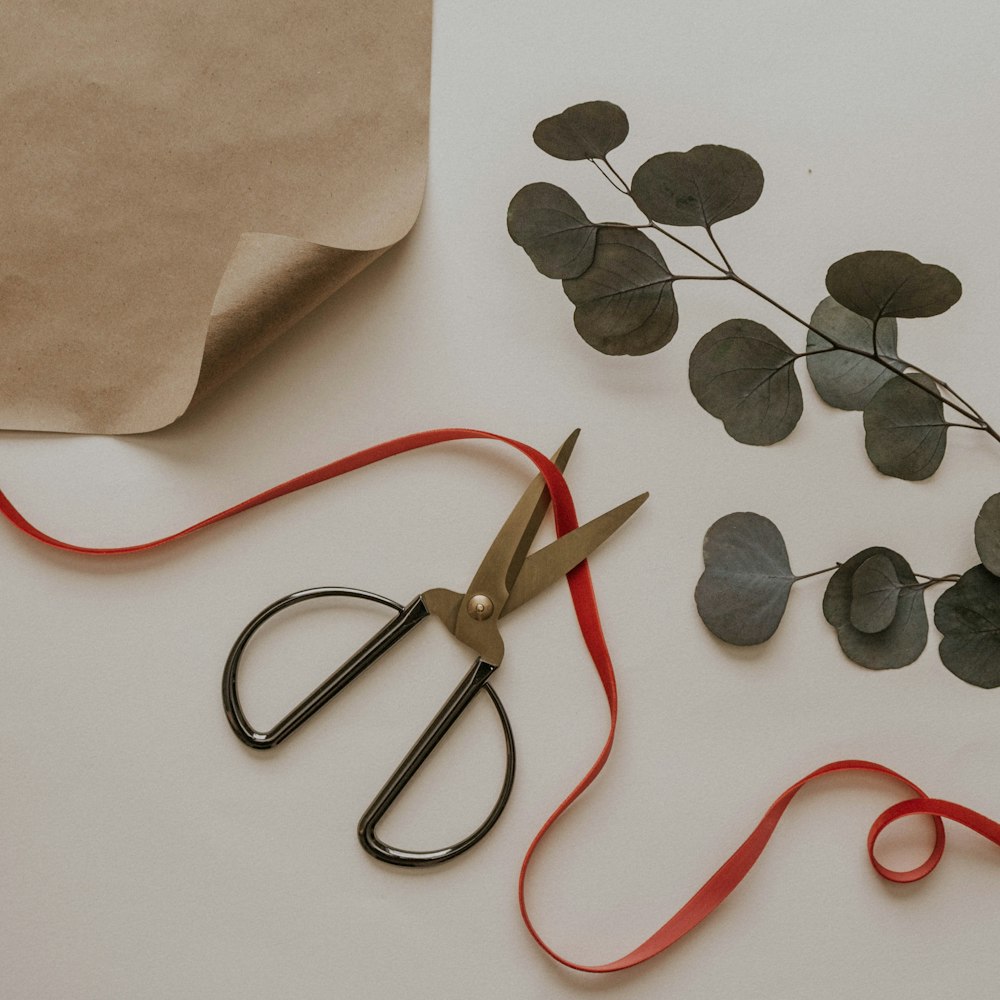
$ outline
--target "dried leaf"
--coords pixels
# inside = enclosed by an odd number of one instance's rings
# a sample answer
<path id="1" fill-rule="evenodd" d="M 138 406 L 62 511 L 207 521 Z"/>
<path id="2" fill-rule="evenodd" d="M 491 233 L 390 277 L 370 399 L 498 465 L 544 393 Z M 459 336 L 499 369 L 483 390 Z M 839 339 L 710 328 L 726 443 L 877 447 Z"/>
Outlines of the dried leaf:
<path id="1" fill-rule="evenodd" d="M 756 513 L 740 512 L 727 515 L 714 523 L 706 534 L 703 547 L 705 568 L 696 586 L 695 599 L 699 614 L 708 629 L 723 641 L 737 645 L 754 645 L 766 641 L 776 630 L 784 612 L 791 587 L 795 581 L 789 563 L 786 546 L 779 530 L 770 520 Z"/>
<path id="2" fill-rule="evenodd" d="M 875 322 L 883 316 L 905 318 L 929 317 L 943 313 L 959 300 L 963 288 L 956 276 L 939 265 L 925 264 L 908 254 L 895 251 L 866 251 L 847 256 L 829 267 L 826 278 L 826 286 L 833 298 L 850 311 Z"/>
<path id="3" fill-rule="evenodd" d="M 709 227 L 718 222 L 745 212 L 757 202 L 763 190 L 764 178 L 759 164 L 744 151 L 720 145 L 699 145 L 686 152 L 669 152 L 657 155 L 646 161 L 635 173 L 631 188 L 633 197 L 639 207 L 649 218 L 668 225 Z"/>
<path id="4" fill-rule="evenodd" d="M 1000 686 L 1000 580 L 980 564 L 969 570 L 938 599 L 935 609 L 935 625 L 943 636 L 939 649 L 942 662 L 953 674 L 970 684 L 983 688 L 995 688 Z"/>
<path id="5" fill-rule="evenodd" d="M 534 183 L 522 188 L 511 201 L 507 215 L 508 232 L 515 243 L 524 248 L 539 272 L 547 277 L 563 279 L 576 277 L 583 273 L 593 262 L 598 227 L 589 220 L 579 205 L 566 191 L 555 185 L 546 183 Z"/>
<path id="6" fill-rule="evenodd" d="M 909 565 L 898 553 L 884 547 L 872 547 L 862 551 L 840 566 L 829 580 L 823 601 L 823 612 L 828 622 L 835 627 L 842 650 L 854 662 L 869 669 L 895 669 L 909 664 L 918 658 L 927 643 L 928 623 L 923 594 Z M 853 578 L 858 569 L 869 559 L 880 555 L 885 557 L 891 564 L 902 586 L 894 616 L 888 627 L 876 633 L 866 633 L 852 624 Z"/>
<path id="7" fill-rule="evenodd" d="M 990 497 L 983 505 L 975 523 L 975 545 L 983 565 L 992 574 L 1000 576 L 1000 492 Z"/>
<path id="8" fill-rule="evenodd" d="M 559 114 L 545 119 L 535 127 L 533 138 L 536 145 L 551 156 L 564 160 L 601 159 L 623 142 L 628 135 L 629 127 L 627 117 L 620 107 L 607 101 L 592 101 L 571 106 Z"/>
<path id="9" fill-rule="evenodd" d="M 795 354 L 769 328 L 747 319 L 732 319 L 722 323 L 703 336 L 692 352 L 689 364 L 689 380 L 692 391 L 699 403 L 710 413 L 723 421 L 727 433 L 742 444 L 769 445 L 785 438 L 796 425 L 802 413 L 801 389 L 794 368 Z"/>
<path id="10" fill-rule="evenodd" d="M 910 481 L 918 481 L 930 477 L 941 464 L 947 443 L 947 429 L 941 401 L 899 375 L 891 377 L 875 394 L 864 409 L 864 425 L 866 433 L 866 450 L 872 462 L 883 474 Z M 934 390 L 934 382 L 927 375 L 917 374 L 909 377 L 922 385 Z"/>
<path id="11" fill-rule="evenodd" d="M 872 634 L 883 631 L 891 624 L 896 614 L 902 585 L 891 560 L 881 553 L 870 557 L 860 564 L 853 576 L 851 583 L 852 595 L 850 609 L 850 623 L 861 632 Z"/>
<path id="12" fill-rule="evenodd" d="M 807 352 L 824 352 L 807 354 L 806 363 L 812 381 L 821 398 L 829 405 L 846 410 L 862 410 L 882 385 L 892 377 L 892 371 L 874 360 L 844 350 L 829 350 L 829 343 L 810 329 L 807 338 Z M 841 344 L 871 352 L 873 347 L 872 322 L 848 310 L 831 297 L 827 297 L 818 305 L 811 318 L 810 325 L 829 335 Z M 902 370 L 904 365 L 897 356 L 897 321 L 887 316 L 878 323 L 878 353 L 897 370 Z"/>
<path id="13" fill-rule="evenodd" d="M 596 350 L 609 355 L 644 355 L 660 349 L 672 339 L 678 327 L 678 315 L 672 284 L 673 279 L 656 245 L 641 232 L 626 227 L 599 226 L 594 258 L 590 268 L 577 278 L 564 280 L 563 287 L 566 294 L 575 305 L 574 322 L 579 335 Z"/>

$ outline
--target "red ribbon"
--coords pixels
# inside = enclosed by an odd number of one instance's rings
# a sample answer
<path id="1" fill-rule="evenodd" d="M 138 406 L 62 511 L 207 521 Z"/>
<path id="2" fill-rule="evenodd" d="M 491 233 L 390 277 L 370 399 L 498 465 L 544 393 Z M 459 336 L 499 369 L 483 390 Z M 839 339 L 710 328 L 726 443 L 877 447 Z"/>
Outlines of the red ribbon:
<path id="1" fill-rule="evenodd" d="M 537 847 L 552 825 L 597 777 L 611 753 L 617 724 L 617 695 L 614 669 L 603 633 L 589 569 L 585 561 L 567 575 L 578 624 L 608 700 L 610 723 L 607 739 L 595 762 L 572 791 L 545 822 L 526 852 L 519 875 L 518 892 L 521 914 L 527 928 L 541 948 L 561 964 L 577 970 L 596 973 L 622 970 L 646 961 L 670 946 L 713 912 L 744 879 L 764 849 L 779 821 L 798 791 L 811 781 L 831 773 L 856 770 L 881 773 L 905 785 L 913 795 L 887 808 L 871 825 L 867 845 L 870 862 L 880 876 L 898 884 L 916 881 L 934 871 L 945 849 L 944 818 L 953 820 L 1000 846 L 1000 823 L 957 803 L 929 797 L 915 784 L 884 765 L 860 760 L 837 761 L 817 769 L 781 793 L 748 837 L 682 908 L 642 944 L 617 960 L 600 965 L 584 965 L 561 956 L 546 944 L 528 916 L 525 894 L 526 872 Z M 150 542 L 116 548 L 85 547 L 63 542 L 42 532 L 24 518 L 5 495 L 0 491 L 0 512 L 23 532 L 52 547 L 89 555 L 114 555 L 140 552 L 171 542 L 253 507 L 372 464 L 389 457 L 435 444 L 465 439 L 484 439 L 506 443 L 530 459 L 542 474 L 551 493 L 557 535 L 563 535 L 578 525 L 571 493 L 559 469 L 536 449 L 509 438 L 477 430 L 443 429 L 404 436 L 364 450 L 301 475 L 175 533 Z M 934 845 L 926 861 L 908 872 L 888 869 L 874 856 L 878 836 L 895 821 L 912 815 L 930 816 L 935 831 Z"/>

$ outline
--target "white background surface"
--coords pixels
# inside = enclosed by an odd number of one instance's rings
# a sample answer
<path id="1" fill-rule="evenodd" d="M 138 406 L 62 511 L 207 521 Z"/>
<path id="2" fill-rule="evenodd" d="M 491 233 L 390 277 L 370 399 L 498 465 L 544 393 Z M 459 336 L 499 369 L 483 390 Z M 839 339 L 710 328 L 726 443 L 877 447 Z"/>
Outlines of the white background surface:
<path id="1" fill-rule="evenodd" d="M 535 861 L 528 895 L 538 926 L 556 948 L 581 962 L 602 962 L 628 951 L 673 912 L 741 841 L 777 792 L 817 765 L 845 756 L 880 759 L 937 794 L 1000 815 L 998 695 L 961 684 L 929 649 L 913 667 L 877 675 L 848 663 L 820 612 L 822 579 L 796 586 L 781 630 L 765 647 L 740 652 L 714 641 L 699 623 L 692 600 L 705 528 L 733 509 L 763 512 L 784 531 L 796 572 L 818 569 L 874 543 L 893 546 L 925 573 L 959 572 L 976 562 L 971 529 L 980 504 L 997 489 L 997 452 L 983 435 L 954 433 L 940 474 L 920 486 L 881 478 L 864 459 L 861 418 L 823 407 L 805 380 L 806 413 L 790 440 L 767 450 L 738 446 L 687 389 L 687 358 L 699 335 L 725 318 L 743 315 L 767 323 L 801 350 L 803 335 L 739 290 L 694 282 L 680 288 L 681 332 L 663 352 L 643 359 L 605 359 L 575 336 L 569 303 L 505 235 L 505 205 L 522 184 L 541 179 L 565 185 L 596 218 L 622 218 L 618 197 L 589 166 L 551 161 L 530 143 L 535 122 L 583 99 L 613 99 L 629 112 L 633 134 L 614 160 L 627 175 L 652 153 L 713 141 L 744 148 L 762 162 L 767 184 L 760 204 L 717 230 L 736 266 L 785 304 L 806 313 L 822 298 L 826 266 L 856 249 L 898 248 L 955 270 L 966 294 L 945 317 L 902 324 L 901 348 L 996 418 L 998 118 L 995 8 L 991 4 L 727 2 L 466 4 L 440 0 L 436 9 L 430 183 L 414 235 L 204 405 L 160 433 L 125 440 L 1 434 L 2 487 L 44 531 L 84 544 L 122 544 L 159 536 L 313 466 L 394 435 L 447 424 L 488 428 L 552 450 L 574 425 L 584 430 L 567 473 L 583 518 L 648 488 L 653 499 L 591 563 L 622 692 L 620 740 L 603 778 L 555 830 Z M 605 737 L 606 711 L 563 588 L 555 588 L 506 623 L 507 656 L 496 685 L 515 723 L 519 778 L 502 822 L 476 850 L 438 871 L 398 871 L 369 860 L 353 837 L 356 818 L 464 668 L 468 655 L 428 624 L 276 752 L 255 756 L 228 731 L 218 693 L 227 648 L 250 615 L 279 595 L 308 585 L 353 584 L 406 600 L 428 585 L 462 588 L 531 470 L 501 447 L 470 443 L 409 455 L 242 516 L 188 542 L 125 560 L 93 560 L 50 551 L 10 529 L 0 532 L 4 636 L 0 683 L 5 728 L 0 819 L 0 992 L 6 1000 L 276 996 L 822 998 L 994 996 L 1000 961 L 995 944 L 1000 867 L 995 852 L 956 829 L 942 868 L 923 885 L 881 885 L 864 860 L 866 826 L 895 796 L 887 781 L 839 776 L 800 795 L 753 874 L 715 916 L 671 952 L 628 974 L 591 978 L 556 967 L 530 940 L 516 913 L 515 872 L 533 832 L 591 763 Z M 461 834 L 487 807 L 500 773 L 500 743 L 490 711 L 478 706 L 384 827 L 397 842 L 432 847 Z M 275 718 L 376 624 L 377 613 L 338 616 L 310 610 L 264 636 L 247 666 L 246 703 L 253 719 Z M 917 825 L 889 838 L 883 857 L 901 867 L 920 858 L 926 832 Z"/>

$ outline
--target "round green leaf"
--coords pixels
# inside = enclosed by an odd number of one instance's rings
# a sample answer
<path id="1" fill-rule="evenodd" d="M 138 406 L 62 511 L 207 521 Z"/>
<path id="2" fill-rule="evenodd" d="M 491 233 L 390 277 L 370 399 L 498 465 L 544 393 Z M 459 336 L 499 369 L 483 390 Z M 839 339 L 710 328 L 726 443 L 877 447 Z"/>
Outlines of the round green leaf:
<path id="1" fill-rule="evenodd" d="M 802 412 L 802 393 L 794 367 L 796 356 L 769 328 L 747 319 L 732 319 L 722 323 L 703 336 L 691 354 L 689 365 L 689 381 L 693 394 L 704 409 L 723 421 L 727 433 L 742 444 L 769 445 L 785 438 L 797 424 Z"/>
<path id="2" fill-rule="evenodd" d="M 975 546 L 984 566 L 992 574 L 1000 576 L 1000 492 L 990 497 L 983 505 L 975 523 Z"/>
<path id="3" fill-rule="evenodd" d="M 891 624 L 896 614 L 902 585 L 891 560 L 881 553 L 870 557 L 860 564 L 852 577 L 851 588 L 850 623 L 859 631 L 871 634 L 881 632 Z"/>
<path id="4" fill-rule="evenodd" d="M 930 477 L 941 464 L 947 443 L 947 430 L 941 399 L 931 395 L 897 374 L 888 380 L 875 394 L 864 409 L 864 424 L 866 435 L 866 449 L 871 461 L 882 474 L 916 482 Z M 909 377 L 933 390 L 933 380 L 921 373 Z"/>
<path id="5" fill-rule="evenodd" d="M 980 564 L 964 573 L 959 581 L 940 597 L 935 607 L 935 625 L 943 636 L 939 649 L 942 662 L 956 676 L 970 684 L 983 688 L 995 688 L 1000 686 L 1000 580 Z"/>
<path id="6" fill-rule="evenodd" d="M 823 600 L 823 612 L 828 622 L 835 627 L 842 650 L 854 662 L 869 669 L 893 669 L 907 665 L 916 660 L 927 644 L 928 623 L 923 594 L 909 565 L 898 553 L 884 547 L 872 547 L 862 551 L 838 567 L 829 581 Z M 891 564 L 901 585 L 894 615 L 889 625 L 876 633 L 868 633 L 856 627 L 851 620 L 854 595 L 853 578 L 860 567 L 874 556 L 883 556 Z"/>
<path id="7" fill-rule="evenodd" d="M 678 327 L 678 314 L 672 286 L 673 279 L 656 245 L 643 233 L 626 227 L 600 226 L 597 234 L 593 264 L 581 276 L 563 281 L 564 292 L 575 305 L 574 322 L 578 333 L 590 346 L 607 355 L 644 355 L 660 349 L 672 339 Z"/>
<path id="8" fill-rule="evenodd" d="M 847 309 L 873 321 L 885 316 L 904 318 L 928 317 L 943 313 L 958 301 L 962 292 L 961 284 L 955 275 L 943 267 L 923 263 L 911 255 L 895 251 L 866 251 L 847 256 L 830 266 L 825 283 L 830 294 Z"/>
<path id="9" fill-rule="evenodd" d="M 536 126 L 533 135 L 534 143 L 545 152 L 557 158 L 571 161 L 603 158 L 622 143 L 628 135 L 629 125 L 626 115 L 618 105 L 604 101 L 592 101 L 571 106 L 559 114 L 545 119 Z"/>
<path id="10" fill-rule="evenodd" d="M 738 149 L 719 145 L 699 145 L 686 152 L 669 152 L 657 155 L 646 161 L 635 173 L 631 188 L 633 197 L 639 207 L 649 218 L 668 225 L 709 227 L 718 222 L 745 212 L 757 202 L 763 190 L 764 178 L 759 164 L 748 154 Z"/>
<path id="11" fill-rule="evenodd" d="M 508 232 L 515 243 L 524 248 L 539 272 L 547 277 L 565 279 L 579 276 L 590 266 L 594 258 L 597 228 L 587 217 L 579 205 L 567 192 L 556 185 L 541 182 L 527 185 L 516 194 L 509 205 L 507 216 Z"/>
<path id="12" fill-rule="evenodd" d="M 806 362 L 809 373 L 817 392 L 827 404 L 845 410 L 863 410 L 872 397 L 892 375 L 892 371 L 875 361 L 843 350 L 829 350 L 830 344 L 811 329 L 807 336 L 807 352 L 824 352 L 807 354 Z M 848 310 L 831 297 L 827 297 L 818 305 L 811 318 L 810 325 L 849 347 L 872 351 L 872 322 Z M 904 365 L 897 355 L 897 321 L 887 316 L 878 323 L 878 353 L 897 370 L 902 370 Z"/>
<path id="13" fill-rule="evenodd" d="M 790 567 L 785 543 L 777 527 L 768 519 L 756 513 L 741 512 L 730 514 L 716 521 L 706 533 L 703 550 L 705 569 L 696 586 L 695 599 L 699 614 L 708 629 L 723 641 L 737 645 L 754 645 L 766 641 L 776 630 L 784 612 L 791 587 L 795 580 Z"/>

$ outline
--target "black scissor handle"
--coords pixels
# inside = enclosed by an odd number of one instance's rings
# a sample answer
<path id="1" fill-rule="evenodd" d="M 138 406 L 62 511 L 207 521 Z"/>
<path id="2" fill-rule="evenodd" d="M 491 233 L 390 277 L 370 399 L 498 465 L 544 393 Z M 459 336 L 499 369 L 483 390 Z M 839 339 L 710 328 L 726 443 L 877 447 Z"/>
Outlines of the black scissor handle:
<path id="1" fill-rule="evenodd" d="M 284 740 L 429 614 L 420 596 L 405 607 L 388 598 L 367 591 L 343 587 L 319 587 L 292 593 L 272 603 L 255 616 L 240 633 L 227 659 L 222 680 L 222 697 L 227 718 L 235 734 L 247 745 L 258 750 L 270 749 Z M 413 867 L 427 866 L 454 858 L 476 844 L 495 824 L 509 799 L 515 772 L 515 748 L 509 720 L 497 694 L 486 681 L 497 667 L 478 659 L 359 820 L 358 835 L 365 850 L 375 858 L 392 864 Z M 496 709 L 504 734 L 506 753 L 505 775 L 499 797 L 485 821 L 472 833 L 447 849 L 417 852 L 390 847 L 378 838 L 374 829 L 413 776 L 480 690 L 485 690 Z M 371 601 L 396 610 L 396 616 L 270 729 L 259 732 L 249 723 L 238 697 L 238 670 L 243 653 L 256 631 L 277 613 L 300 602 L 321 597 L 346 597 Z"/>
<path id="2" fill-rule="evenodd" d="M 222 696 L 227 717 L 234 732 L 247 745 L 260 750 L 271 748 L 286 738 L 343 689 L 429 614 L 419 597 L 405 607 L 388 598 L 366 591 L 343 587 L 319 587 L 296 592 L 277 600 L 257 614 L 240 633 L 227 658 L 222 681 Z M 239 664 L 248 643 L 259 628 L 277 613 L 298 603 L 321 597 L 345 597 L 366 600 L 389 607 L 397 612 L 396 617 L 380 630 L 324 681 L 268 731 L 257 731 L 249 723 L 239 701 L 237 679 Z"/>
<path id="3" fill-rule="evenodd" d="M 476 661 L 372 802 L 359 821 L 358 836 L 365 850 L 380 861 L 406 867 L 423 867 L 449 860 L 463 853 L 484 837 L 498 820 L 508 800 L 513 784 L 516 760 L 514 741 L 509 719 L 495 691 L 487 682 L 497 667 L 480 659 Z M 499 797 L 485 820 L 475 831 L 449 847 L 430 851 L 411 851 L 389 846 L 376 835 L 375 828 L 414 775 L 451 727 L 481 690 L 488 694 L 497 712 L 504 733 L 506 756 L 505 774 Z"/>

